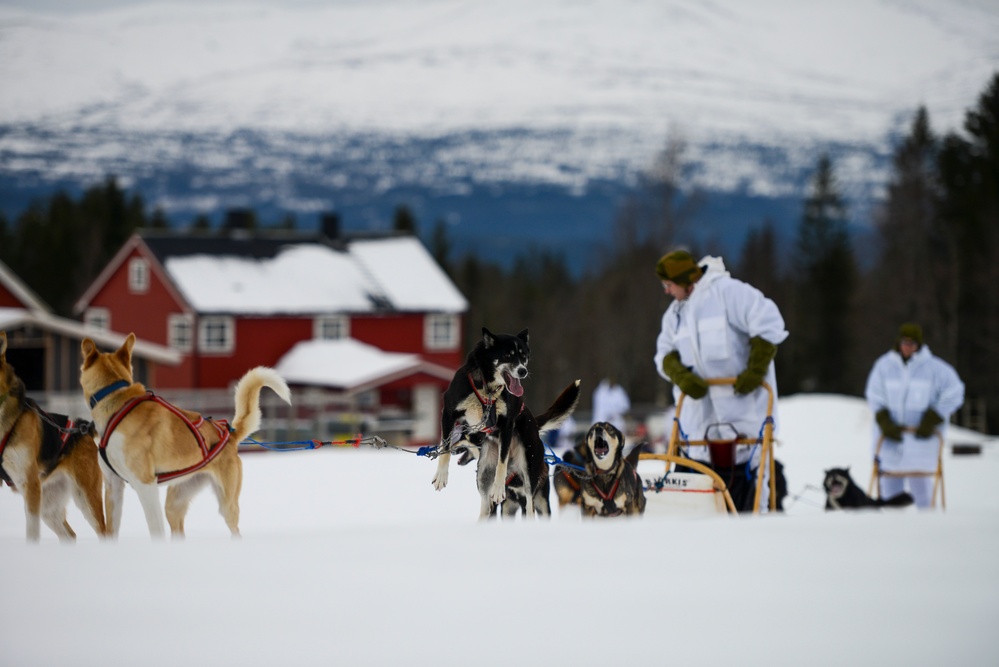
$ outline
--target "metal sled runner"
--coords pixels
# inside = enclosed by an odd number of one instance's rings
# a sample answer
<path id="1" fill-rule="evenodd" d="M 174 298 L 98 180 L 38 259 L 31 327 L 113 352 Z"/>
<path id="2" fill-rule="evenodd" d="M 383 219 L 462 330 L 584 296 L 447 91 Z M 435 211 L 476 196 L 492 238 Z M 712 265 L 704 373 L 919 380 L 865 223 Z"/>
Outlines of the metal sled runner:
<path id="1" fill-rule="evenodd" d="M 883 435 L 879 438 L 875 452 L 871 478 L 868 491 L 868 495 L 873 499 L 880 499 L 880 481 L 882 477 L 934 477 L 934 483 L 930 507 L 935 509 L 938 489 L 940 494 L 941 509 L 946 509 L 943 474 L 943 465 L 944 439 L 938 430 L 933 433 L 937 438 L 939 443 L 936 468 L 932 471 L 885 471 L 881 469 L 880 462 L 881 449 L 885 439 Z M 914 433 L 915 429 L 905 427 L 904 431 Z"/>
<path id="2" fill-rule="evenodd" d="M 727 486 L 720 476 L 707 464 L 680 455 L 681 439 L 684 446 L 709 446 L 717 443 L 707 440 L 691 440 L 682 437 L 679 420 L 686 394 L 681 393 L 676 406 L 672 429 L 666 454 L 641 453 L 640 460 L 654 460 L 666 462 L 666 473 L 662 480 L 655 483 L 654 488 L 646 491 L 646 499 L 652 500 L 661 492 L 712 494 L 712 499 L 717 511 L 735 514 L 737 510 Z M 772 417 L 774 398 L 772 388 L 764 381 L 761 386 L 768 394 L 767 414 L 759 436 L 754 438 L 742 436 L 726 440 L 725 445 L 755 445 L 761 448 L 759 466 L 757 470 L 753 508 L 754 515 L 760 513 L 765 471 L 769 472 L 769 510 L 775 512 L 777 499 L 775 462 L 773 452 L 773 421 Z M 707 385 L 733 385 L 736 378 L 706 379 Z M 676 466 L 683 466 L 697 472 L 687 473 L 674 472 Z M 702 474 L 712 483 L 707 485 L 704 479 L 697 483 Z"/>

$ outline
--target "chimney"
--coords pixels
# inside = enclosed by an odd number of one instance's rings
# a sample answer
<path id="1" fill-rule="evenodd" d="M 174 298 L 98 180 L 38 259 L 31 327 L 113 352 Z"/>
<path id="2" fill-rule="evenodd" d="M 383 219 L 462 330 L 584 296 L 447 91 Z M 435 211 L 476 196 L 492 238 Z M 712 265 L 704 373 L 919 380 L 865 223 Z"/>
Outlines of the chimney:
<path id="1" fill-rule="evenodd" d="M 330 240 L 338 240 L 340 236 L 340 229 L 341 225 L 340 216 L 334 212 L 322 213 L 320 222 L 321 228 L 321 234 Z"/>
<path id="2" fill-rule="evenodd" d="M 225 221 L 223 227 L 225 230 L 250 230 L 254 228 L 253 212 L 249 209 L 243 208 L 234 208 L 226 211 Z"/>

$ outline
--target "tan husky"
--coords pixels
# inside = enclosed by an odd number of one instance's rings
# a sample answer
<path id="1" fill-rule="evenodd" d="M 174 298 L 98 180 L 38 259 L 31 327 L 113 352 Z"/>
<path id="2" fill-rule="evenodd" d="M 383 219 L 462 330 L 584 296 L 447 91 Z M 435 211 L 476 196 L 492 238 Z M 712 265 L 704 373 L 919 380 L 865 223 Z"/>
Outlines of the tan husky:
<path id="1" fill-rule="evenodd" d="M 25 386 L 6 359 L 7 341 L 6 332 L 0 331 L 0 477 L 23 496 L 25 506 L 26 536 L 29 541 L 39 541 L 41 520 L 63 541 L 72 541 L 77 536 L 66 520 L 66 507 L 71 496 L 98 535 L 103 537 L 107 533 L 101 491 L 103 483 L 98 460 L 98 450 L 90 430 L 89 422 L 75 424 L 65 416 L 47 414 L 25 395 Z"/>
<path id="2" fill-rule="evenodd" d="M 116 533 L 119 526 L 124 482 L 130 484 L 138 494 L 152 536 L 159 539 L 165 535 L 158 485 L 167 484 L 165 512 L 173 537 L 183 536 L 186 512 L 194 495 L 210 482 L 218 498 L 220 511 L 234 537 L 238 536 L 239 501 L 242 479 L 242 468 L 237 445 L 260 427 L 261 415 L 258 398 L 263 387 L 269 387 L 290 404 L 290 390 L 282 378 L 271 368 L 254 367 L 240 379 L 235 390 L 235 414 L 231 423 L 204 419 L 198 413 L 178 408 L 157 397 L 132 379 L 131 353 L 135 340 L 134 334 L 130 334 L 116 352 L 101 353 L 90 338 L 82 340 L 81 385 L 102 440 L 99 444 L 101 468 L 112 487 L 107 499 L 109 523 Z"/>

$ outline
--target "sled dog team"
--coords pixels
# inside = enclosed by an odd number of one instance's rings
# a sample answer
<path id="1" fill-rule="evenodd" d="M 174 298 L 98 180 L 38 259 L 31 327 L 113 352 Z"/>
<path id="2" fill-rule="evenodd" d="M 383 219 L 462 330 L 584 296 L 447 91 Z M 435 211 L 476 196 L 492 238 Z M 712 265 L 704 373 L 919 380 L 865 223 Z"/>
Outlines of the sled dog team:
<path id="1" fill-rule="evenodd" d="M 113 352 L 101 352 L 90 338 L 82 340 L 80 383 L 94 421 L 74 421 L 63 415 L 48 414 L 26 395 L 25 385 L 6 358 L 8 343 L 5 331 L 0 336 L 0 479 L 24 497 L 27 540 L 38 542 L 43 521 L 62 541 L 77 537 L 65 518 L 71 497 L 99 537 L 115 537 L 119 532 L 125 483 L 135 489 L 153 538 L 165 537 L 167 523 L 173 536 L 183 536 L 185 514 L 195 493 L 210 486 L 219 501 L 219 509 L 233 537 L 239 536 L 239 496 L 243 477 L 237 445 L 260 428 L 260 393 L 267 386 L 290 405 L 290 389 L 275 370 L 260 366 L 247 371 L 236 385 L 232 421 L 207 419 L 195 412 L 172 405 L 133 379 L 132 365 L 133 333 Z M 481 495 L 480 518 L 516 514 L 548 516 L 550 483 L 542 434 L 559 428 L 575 409 L 579 399 L 579 380 L 569 384 L 546 411 L 536 417 L 524 402 L 521 380 L 526 377 L 530 352 L 527 329 L 516 335 L 494 334 L 483 328 L 483 335 L 444 393 L 436 472 L 432 483 L 438 491 L 446 486 L 451 453 L 459 454 L 459 466 L 477 460 L 477 485 Z M 555 481 L 560 504 L 579 503 L 585 516 L 613 516 L 642 513 L 645 504 L 634 461 L 623 458 L 624 437 L 612 424 L 596 423 L 575 452 L 576 467 Z M 563 495 L 565 484 L 575 485 L 573 497 Z M 160 506 L 159 485 L 166 485 L 165 503 Z"/>

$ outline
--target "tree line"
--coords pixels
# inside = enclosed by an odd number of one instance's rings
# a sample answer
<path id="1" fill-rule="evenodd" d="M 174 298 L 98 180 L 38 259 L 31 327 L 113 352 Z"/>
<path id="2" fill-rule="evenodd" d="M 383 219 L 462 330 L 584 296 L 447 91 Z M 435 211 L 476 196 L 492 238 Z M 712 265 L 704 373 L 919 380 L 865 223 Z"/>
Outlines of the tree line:
<path id="1" fill-rule="evenodd" d="M 901 322 L 920 322 L 933 353 L 954 364 L 965 383 L 970 401 L 985 401 L 991 431 L 999 424 L 999 93 L 998 73 L 966 113 L 962 131 L 936 136 L 925 108 L 916 109 L 908 131 L 895 149 L 885 197 L 868 223 L 872 231 L 864 241 L 870 261 L 860 262 L 849 211 L 837 183 L 835 161 L 828 155 L 818 156 L 794 239 L 781 238 L 771 220 L 754 221 L 738 256 L 725 262 L 732 275 L 753 284 L 778 304 L 791 335 L 780 347 L 776 361 L 781 395 L 812 391 L 862 396 L 866 376 L 876 357 L 891 347 Z M 482 325 L 504 333 L 530 328 L 532 355 L 528 400 L 534 410 L 543 410 L 566 383 L 581 378 L 585 396 L 606 376 L 625 386 L 638 410 L 659 408 L 669 403 L 669 388 L 651 365 L 666 299 L 653 270 L 659 256 L 682 246 L 697 256 L 714 253 L 710 243 L 691 242 L 690 224 L 704 196 L 680 188 L 684 145 L 674 139 L 661 151 L 613 222 L 613 239 L 600 264 L 575 277 L 557 252 L 533 250 L 504 266 L 469 255 L 453 258 L 444 223 L 436 222 L 428 241 L 432 252 L 470 302 L 464 341 L 469 348 L 479 340 Z M 123 191 L 113 177 L 75 199 L 63 193 L 33 204 L 12 223 L 0 215 L 0 259 L 60 314 L 70 315 L 73 303 L 136 228 L 169 228 L 162 210 L 149 213 L 140 195 Z M 416 233 L 418 224 L 411 210 L 402 205 L 395 212 L 394 229 Z M 261 227 L 252 210 L 233 217 L 242 226 Z M 273 226 L 293 230 L 296 221 L 290 215 Z M 203 216 L 192 227 L 210 232 L 211 222 Z"/>

